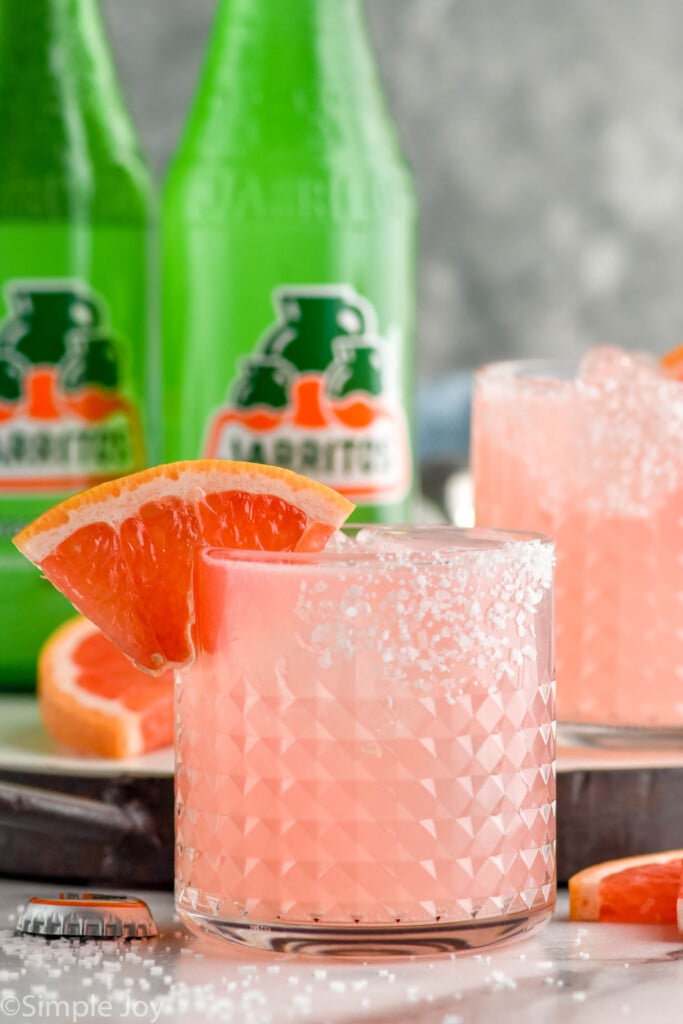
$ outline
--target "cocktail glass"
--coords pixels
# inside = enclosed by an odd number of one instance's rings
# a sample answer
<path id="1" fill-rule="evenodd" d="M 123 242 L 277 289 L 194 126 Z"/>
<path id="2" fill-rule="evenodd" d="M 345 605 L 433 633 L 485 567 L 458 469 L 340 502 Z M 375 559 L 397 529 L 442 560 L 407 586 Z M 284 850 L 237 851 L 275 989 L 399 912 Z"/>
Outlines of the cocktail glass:
<path id="1" fill-rule="evenodd" d="M 555 897 L 555 741 L 552 645 L 553 544 L 536 535 L 439 527 L 349 529 L 333 549 L 314 554 L 205 550 L 197 558 L 194 583 L 199 652 L 193 665 L 179 674 L 177 685 L 177 801 L 176 902 L 181 916 L 192 929 L 249 946 L 313 954 L 372 955 L 476 948 L 534 931 L 549 919 Z"/>
<path id="2" fill-rule="evenodd" d="M 596 349 L 581 365 L 551 361 L 507 362 L 484 367 L 475 378 L 472 455 L 477 525 L 540 530 L 556 542 L 556 657 L 560 737 L 608 745 L 681 744 L 683 728 L 683 385 L 665 378 L 653 359 L 610 349 Z"/>

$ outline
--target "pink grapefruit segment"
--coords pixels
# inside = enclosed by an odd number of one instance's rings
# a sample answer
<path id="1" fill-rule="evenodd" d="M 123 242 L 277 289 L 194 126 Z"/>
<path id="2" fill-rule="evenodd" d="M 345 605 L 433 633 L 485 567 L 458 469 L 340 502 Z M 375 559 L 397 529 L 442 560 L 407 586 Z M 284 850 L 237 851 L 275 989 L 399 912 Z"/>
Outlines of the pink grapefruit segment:
<path id="1" fill-rule="evenodd" d="M 60 744 L 78 753 L 114 758 L 129 758 L 172 744 L 174 720 L 173 699 L 173 673 L 169 671 L 158 677 L 151 677 L 134 666 L 88 619 L 79 616 L 63 624 L 45 642 L 38 661 L 38 706 L 47 733 Z"/>
<path id="2" fill-rule="evenodd" d="M 352 503 L 328 487 L 287 470 L 264 465 L 208 459 L 162 465 L 93 487 L 48 510 L 14 538 L 14 543 L 75 606 L 139 667 L 154 673 L 189 663 L 193 654 L 193 611 L 191 577 L 195 552 L 202 547 L 226 547 L 277 551 L 320 550 L 353 509 Z"/>
<path id="3" fill-rule="evenodd" d="M 571 920 L 633 923 L 651 923 L 664 924 L 677 923 L 677 900 L 682 898 L 683 849 L 664 852 L 642 855 L 605 862 L 584 869 L 569 879 L 570 915 Z"/>

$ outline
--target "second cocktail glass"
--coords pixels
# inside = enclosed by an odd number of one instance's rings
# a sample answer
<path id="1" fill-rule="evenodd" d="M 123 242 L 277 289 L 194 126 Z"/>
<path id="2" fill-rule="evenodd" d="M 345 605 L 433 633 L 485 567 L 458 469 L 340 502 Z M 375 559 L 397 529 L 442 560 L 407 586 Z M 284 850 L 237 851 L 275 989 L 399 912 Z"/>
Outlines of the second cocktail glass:
<path id="1" fill-rule="evenodd" d="M 477 525 L 539 530 L 553 538 L 557 548 L 556 623 L 558 718 L 565 737 L 612 745 L 680 744 L 683 733 L 683 565 L 681 558 L 683 495 L 683 385 L 665 377 L 653 358 L 604 347 L 590 352 L 580 366 L 556 361 L 528 361 L 493 364 L 479 371 L 475 384 L 473 427 L 473 468 Z"/>
<path id="2" fill-rule="evenodd" d="M 191 928 L 236 942 L 263 948 L 321 954 L 415 953 L 480 947 L 533 931 L 551 916 L 555 891 L 554 687 L 552 653 L 553 546 L 541 536 L 441 527 L 400 529 L 373 527 L 350 530 L 334 548 L 314 555 L 212 550 L 201 552 L 194 571 L 198 650 L 196 662 L 178 677 L 176 898 L 180 915 Z"/>

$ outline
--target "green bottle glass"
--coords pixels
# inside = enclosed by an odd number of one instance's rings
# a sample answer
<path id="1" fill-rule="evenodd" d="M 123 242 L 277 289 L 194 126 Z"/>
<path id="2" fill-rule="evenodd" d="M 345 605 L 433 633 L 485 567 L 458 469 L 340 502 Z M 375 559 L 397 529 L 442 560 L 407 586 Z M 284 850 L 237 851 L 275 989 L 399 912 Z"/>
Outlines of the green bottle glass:
<path id="1" fill-rule="evenodd" d="M 165 454 L 168 459 L 208 456 L 278 464 L 316 478 L 340 490 L 358 504 L 357 521 L 408 520 L 412 472 L 411 419 L 413 379 L 414 263 L 415 203 L 411 178 L 404 164 L 382 94 L 359 0 L 221 0 L 193 106 L 166 182 L 162 219 Z"/>
<path id="2" fill-rule="evenodd" d="M 26 523 L 64 497 L 94 483 L 140 468 L 147 460 L 150 393 L 145 381 L 153 377 L 153 355 L 149 347 L 149 295 L 152 207 L 150 182 L 120 95 L 96 0 L 0 0 L 0 117 L 3 124 L 0 167 L 0 685 L 4 688 L 33 688 L 38 646 L 73 609 L 12 546 L 11 537 Z"/>

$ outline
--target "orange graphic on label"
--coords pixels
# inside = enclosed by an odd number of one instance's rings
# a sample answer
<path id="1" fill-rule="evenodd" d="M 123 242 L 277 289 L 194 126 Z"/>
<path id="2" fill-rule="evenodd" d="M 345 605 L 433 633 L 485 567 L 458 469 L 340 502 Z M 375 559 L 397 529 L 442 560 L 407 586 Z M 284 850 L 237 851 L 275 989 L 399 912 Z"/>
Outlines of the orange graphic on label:
<path id="1" fill-rule="evenodd" d="M 368 502 L 374 500 L 402 500 L 409 490 L 411 460 L 406 416 L 398 398 L 397 369 L 390 344 L 376 333 L 376 315 L 371 305 L 347 286 L 291 286 L 277 290 L 274 300 L 280 318 L 264 335 L 253 354 L 242 362 L 238 378 L 226 403 L 211 419 L 204 448 L 204 455 L 283 465 L 316 477 L 353 499 Z"/>
<path id="2" fill-rule="evenodd" d="M 44 279 L 10 281 L 4 288 L 8 314 L 0 324 L 0 491 L 60 490 L 85 486 L 138 468 L 144 461 L 142 432 L 137 408 L 120 390 L 119 343 L 107 324 L 104 303 L 81 281 Z"/>

